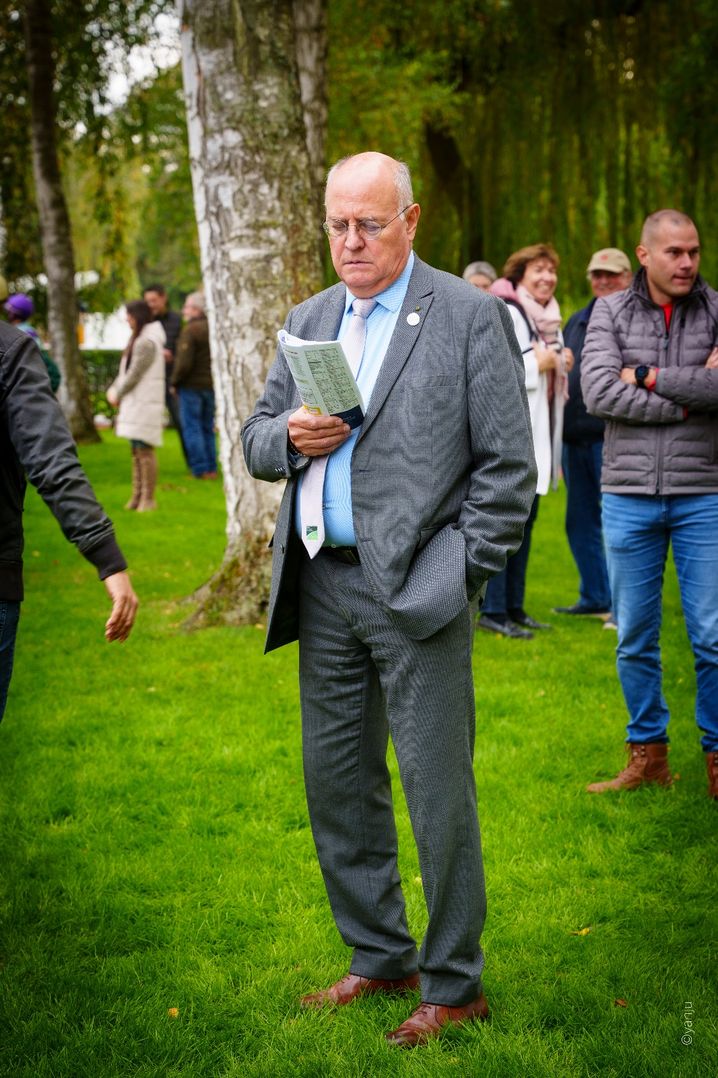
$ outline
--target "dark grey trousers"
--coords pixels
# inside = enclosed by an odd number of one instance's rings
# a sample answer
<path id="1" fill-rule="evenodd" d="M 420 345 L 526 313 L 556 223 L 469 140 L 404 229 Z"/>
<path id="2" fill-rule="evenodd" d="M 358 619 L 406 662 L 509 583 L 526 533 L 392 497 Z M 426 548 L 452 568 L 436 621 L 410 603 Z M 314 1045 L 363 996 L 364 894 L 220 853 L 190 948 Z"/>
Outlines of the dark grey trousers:
<path id="1" fill-rule="evenodd" d="M 362 976 L 395 979 L 420 971 L 423 1001 L 458 1006 L 480 995 L 483 958 L 480 941 L 485 915 L 485 892 L 473 766 L 475 716 L 471 659 L 473 620 L 469 607 L 429 640 L 415 641 L 399 633 L 367 589 L 361 567 L 341 564 L 321 552 L 313 562 L 305 558 L 300 569 L 300 676 L 305 784 L 312 830 L 334 918 L 344 942 L 354 950 L 350 970 Z M 391 735 L 417 846 L 428 917 L 427 931 L 417 960 L 416 944 L 409 931 L 397 863 L 397 839 L 386 753 Z"/>

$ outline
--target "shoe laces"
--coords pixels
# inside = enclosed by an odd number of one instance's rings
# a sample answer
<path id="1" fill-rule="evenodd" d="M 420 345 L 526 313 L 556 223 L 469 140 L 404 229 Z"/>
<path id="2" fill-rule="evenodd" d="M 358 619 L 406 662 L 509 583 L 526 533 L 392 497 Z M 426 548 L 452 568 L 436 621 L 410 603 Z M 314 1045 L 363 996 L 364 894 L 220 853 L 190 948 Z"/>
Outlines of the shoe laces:
<path id="1" fill-rule="evenodd" d="M 435 1005 L 428 1002 L 421 1002 L 412 1014 L 412 1019 L 417 1018 L 421 1018 L 432 1019 Z"/>

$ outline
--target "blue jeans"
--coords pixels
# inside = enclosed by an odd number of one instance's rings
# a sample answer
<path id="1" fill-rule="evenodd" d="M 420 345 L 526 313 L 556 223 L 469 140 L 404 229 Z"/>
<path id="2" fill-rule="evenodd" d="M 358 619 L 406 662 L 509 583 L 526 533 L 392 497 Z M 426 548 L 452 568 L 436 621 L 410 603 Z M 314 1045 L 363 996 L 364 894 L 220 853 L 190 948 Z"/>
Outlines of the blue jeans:
<path id="1" fill-rule="evenodd" d="M 4 713 L 12 672 L 15 643 L 20 611 L 20 601 L 0 600 L 0 722 Z"/>
<path id="2" fill-rule="evenodd" d="M 535 495 L 526 523 L 522 543 L 517 552 L 508 558 L 505 568 L 499 573 L 489 579 L 481 612 L 489 617 L 502 616 L 519 613 L 524 607 L 527 565 L 530 551 L 532 527 L 538 513 L 539 496 Z"/>
<path id="3" fill-rule="evenodd" d="M 580 580 L 579 605 L 611 610 L 611 598 L 602 531 L 600 478 L 602 461 L 602 441 L 589 444 L 564 444 L 562 456 L 562 468 L 567 490 L 565 526 L 568 542 L 579 573 Z"/>
<path id="4" fill-rule="evenodd" d="M 215 396 L 212 389 L 192 389 L 179 387 L 179 396 L 182 432 L 189 465 L 194 476 L 198 477 L 210 472 L 217 472 L 217 464 L 214 428 Z"/>
<path id="5" fill-rule="evenodd" d="M 669 543 L 673 550 L 687 630 L 694 655 L 697 686 L 696 721 L 703 734 L 701 741 L 704 751 L 718 751 L 718 494 L 657 496 L 603 494 L 603 527 L 613 605 L 618 625 L 617 668 L 630 718 L 626 740 L 633 742 L 667 742 L 668 709 L 662 690 L 662 673 L 659 641 L 663 577 Z"/>

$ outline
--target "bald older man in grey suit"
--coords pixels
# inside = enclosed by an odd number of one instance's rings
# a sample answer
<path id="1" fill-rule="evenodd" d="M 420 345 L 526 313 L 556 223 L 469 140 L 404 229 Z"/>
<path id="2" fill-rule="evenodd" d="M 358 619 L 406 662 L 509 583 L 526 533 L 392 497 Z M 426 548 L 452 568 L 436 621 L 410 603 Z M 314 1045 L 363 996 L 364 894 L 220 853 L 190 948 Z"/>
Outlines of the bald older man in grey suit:
<path id="1" fill-rule="evenodd" d="M 485 892 L 473 770 L 475 714 L 472 673 L 473 603 L 519 545 L 535 491 L 536 476 L 521 357 L 504 303 L 420 261 L 411 251 L 420 213 L 406 165 L 378 153 L 364 153 L 339 161 L 327 176 L 325 226 L 340 283 L 292 309 L 285 329 L 302 339 L 346 341 L 346 351 L 359 349 L 357 380 L 366 407 L 362 425 L 352 430 L 340 417 L 314 416 L 302 406 L 283 356 L 279 352 L 255 411 L 243 426 L 243 446 L 250 474 L 267 481 L 288 480 L 275 531 L 267 651 L 298 638 L 305 782 L 312 829 L 333 915 L 344 942 L 353 950 L 349 973 L 327 989 L 303 997 L 302 1006 L 345 1005 L 366 994 L 407 992 L 420 985 L 422 1002 L 387 1040 L 398 1047 L 423 1044 L 447 1026 L 486 1017 L 488 1009 L 481 982 Z M 397 839 L 386 754 L 391 735 L 417 846 L 429 923 L 419 954 L 408 927 L 397 864 Z M 319 481 L 319 522 L 311 522 L 311 507 Z"/>

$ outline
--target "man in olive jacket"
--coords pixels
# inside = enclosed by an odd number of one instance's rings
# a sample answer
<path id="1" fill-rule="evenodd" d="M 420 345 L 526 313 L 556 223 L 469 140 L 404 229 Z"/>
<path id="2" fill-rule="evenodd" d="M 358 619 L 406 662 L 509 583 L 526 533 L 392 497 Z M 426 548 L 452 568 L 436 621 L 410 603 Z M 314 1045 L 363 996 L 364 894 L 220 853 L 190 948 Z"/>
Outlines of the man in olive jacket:
<path id="1" fill-rule="evenodd" d="M 659 642 L 663 575 L 668 547 L 672 546 L 688 633 L 694 653 L 697 685 L 696 714 L 708 771 L 709 796 L 718 800 L 718 347 L 718 294 L 698 276 L 700 249 L 698 233 L 691 219 L 676 210 L 661 210 L 646 218 L 637 252 L 641 267 L 629 289 L 597 301 L 589 325 L 583 354 L 582 389 L 589 413 L 606 420 L 602 474 L 603 525 L 611 590 L 618 624 L 617 668 L 629 714 L 627 737 L 628 765 L 614 779 L 589 785 L 590 793 L 636 788 L 644 783 L 671 784 L 667 757 L 669 712 L 663 693 Z"/>
<path id="2" fill-rule="evenodd" d="M 217 478 L 217 466 L 214 427 L 215 400 L 212 377 L 208 322 L 205 312 L 205 300 L 202 292 L 193 292 L 186 297 L 182 312 L 186 322 L 178 341 L 171 385 L 179 394 L 181 421 L 188 463 L 194 477 L 206 479 Z"/>

